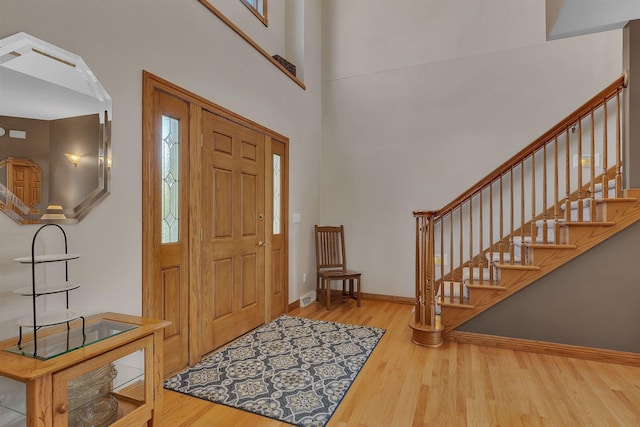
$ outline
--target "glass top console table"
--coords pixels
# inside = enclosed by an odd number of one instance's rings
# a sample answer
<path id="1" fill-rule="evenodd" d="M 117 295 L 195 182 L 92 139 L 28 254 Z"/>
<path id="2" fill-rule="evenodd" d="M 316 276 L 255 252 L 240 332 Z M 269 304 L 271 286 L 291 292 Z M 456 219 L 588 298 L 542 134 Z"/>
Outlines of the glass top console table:
<path id="1" fill-rule="evenodd" d="M 11 426 L 64 426 L 103 425 L 124 426 L 153 424 L 160 415 L 162 398 L 162 354 L 163 330 L 171 322 L 113 313 L 104 313 L 86 319 L 85 338 L 78 327 L 67 330 L 65 325 L 50 328 L 44 336 L 38 336 L 38 355 L 34 358 L 29 338 L 25 337 L 20 347 L 16 345 L 16 339 L 0 342 L 0 419 L 9 420 Z"/>

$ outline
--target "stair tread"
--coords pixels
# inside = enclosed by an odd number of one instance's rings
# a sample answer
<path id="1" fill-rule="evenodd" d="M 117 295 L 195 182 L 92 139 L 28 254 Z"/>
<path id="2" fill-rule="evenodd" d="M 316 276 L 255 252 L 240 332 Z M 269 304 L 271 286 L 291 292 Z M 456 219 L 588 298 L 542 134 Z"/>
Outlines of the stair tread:
<path id="1" fill-rule="evenodd" d="M 496 264 L 496 267 L 507 270 L 509 269 L 516 270 L 526 270 L 537 271 L 541 269 L 541 267 L 537 266 L 530 265 L 510 264 Z"/>
<path id="2" fill-rule="evenodd" d="M 559 244 L 549 243 L 545 244 L 541 243 L 538 243 L 534 244 L 529 244 L 528 247 L 535 249 L 576 249 L 577 247 L 576 245 L 570 244 Z"/>
<path id="3" fill-rule="evenodd" d="M 570 226 L 613 226 L 617 223 L 614 222 L 598 221 L 584 221 L 580 222 L 567 222 L 566 224 Z"/>
<path id="4" fill-rule="evenodd" d="M 468 299 L 464 299 L 462 303 L 458 301 L 459 302 L 450 302 L 452 301 L 447 302 L 442 300 L 442 298 L 439 298 L 438 303 L 439 307 L 452 307 L 468 309 L 475 309 L 474 305 L 468 303 Z"/>
<path id="5" fill-rule="evenodd" d="M 621 202 L 636 202 L 639 200 L 636 198 L 623 197 L 621 198 L 614 198 L 600 199 L 596 201 L 596 204 L 600 204 L 606 202 L 614 202 L 612 203 Z"/>
<path id="6" fill-rule="evenodd" d="M 467 284 L 466 286 L 470 289 L 477 289 L 496 290 L 507 290 L 507 288 L 503 286 L 495 284 Z"/>

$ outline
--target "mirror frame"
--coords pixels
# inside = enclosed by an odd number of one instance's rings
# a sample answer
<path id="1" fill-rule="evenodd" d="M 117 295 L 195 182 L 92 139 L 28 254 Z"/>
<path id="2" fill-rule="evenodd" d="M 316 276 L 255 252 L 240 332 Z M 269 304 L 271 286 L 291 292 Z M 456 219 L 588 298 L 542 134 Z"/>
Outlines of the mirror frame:
<path id="1" fill-rule="evenodd" d="M 98 182 L 97 187 L 88 194 L 75 206 L 52 206 L 49 199 L 45 204 L 48 208 L 43 212 L 36 215 L 29 214 L 27 206 L 5 186 L 0 186 L 0 196 L 4 196 L 4 209 L 0 209 L 19 224 L 44 224 L 48 223 L 69 224 L 78 223 L 101 201 L 110 193 L 111 167 L 111 136 L 112 102 L 110 96 L 81 57 L 56 46 L 25 33 L 21 32 L 0 40 L 0 65 L 11 61 L 13 59 L 2 61 L 3 57 L 10 55 L 16 58 L 26 55 L 34 54 L 39 55 L 39 59 L 60 63 L 74 68 L 78 76 L 88 87 L 88 93 L 95 97 L 103 111 L 97 113 L 99 117 L 98 146 L 98 161 L 96 166 Z M 48 76 L 47 82 L 60 85 L 72 91 L 66 84 L 54 81 Z M 52 179 L 48 179 L 47 186 Z"/>

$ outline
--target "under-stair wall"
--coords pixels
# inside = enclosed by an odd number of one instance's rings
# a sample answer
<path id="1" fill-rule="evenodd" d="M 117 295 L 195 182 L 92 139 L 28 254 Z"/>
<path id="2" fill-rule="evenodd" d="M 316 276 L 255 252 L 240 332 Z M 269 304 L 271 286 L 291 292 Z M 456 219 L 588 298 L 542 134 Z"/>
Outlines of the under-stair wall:
<path id="1" fill-rule="evenodd" d="M 573 345 L 595 348 L 640 353 L 640 335 L 637 330 L 640 323 L 640 276 L 639 261 L 640 223 L 636 223 L 540 279 L 534 285 L 525 288 L 470 320 L 455 330 L 460 331 Z"/>

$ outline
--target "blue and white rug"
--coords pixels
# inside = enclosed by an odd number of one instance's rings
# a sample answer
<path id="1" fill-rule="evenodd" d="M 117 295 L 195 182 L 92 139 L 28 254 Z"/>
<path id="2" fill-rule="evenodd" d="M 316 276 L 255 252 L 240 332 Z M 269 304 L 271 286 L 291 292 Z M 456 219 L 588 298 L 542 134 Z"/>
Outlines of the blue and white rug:
<path id="1" fill-rule="evenodd" d="M 258 414 L 298 426 L 325 426 L 384 333 L 383 329 L 292 317 L 284 315 L 240 338 L 225 348 L 207 356 L 199 363 L 183 372 L 164 381 L 164 388 Z"/>

